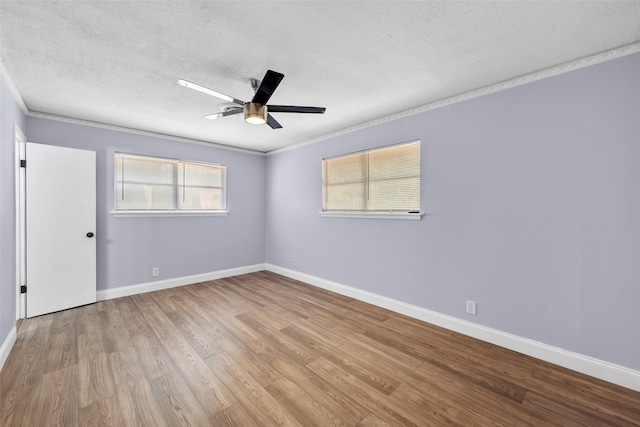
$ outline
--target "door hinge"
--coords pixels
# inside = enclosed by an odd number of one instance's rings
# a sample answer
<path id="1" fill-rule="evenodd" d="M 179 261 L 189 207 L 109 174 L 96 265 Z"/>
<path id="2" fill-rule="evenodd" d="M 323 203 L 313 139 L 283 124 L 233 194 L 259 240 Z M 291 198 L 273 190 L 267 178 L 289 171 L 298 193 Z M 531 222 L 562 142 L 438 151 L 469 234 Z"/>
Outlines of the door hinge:
<path id="1" fill-rule="evenodd" d="M 25 168 L 26 168 L 26 160 L 20 160 L 20 167 Z"/>
<path id="2" fill-rule="evenodd" d="M 20 290 L 21 295 L 22 293 L 26 293 L 27 292 L 27 288 L 26 285 L 21 285 Z"/>

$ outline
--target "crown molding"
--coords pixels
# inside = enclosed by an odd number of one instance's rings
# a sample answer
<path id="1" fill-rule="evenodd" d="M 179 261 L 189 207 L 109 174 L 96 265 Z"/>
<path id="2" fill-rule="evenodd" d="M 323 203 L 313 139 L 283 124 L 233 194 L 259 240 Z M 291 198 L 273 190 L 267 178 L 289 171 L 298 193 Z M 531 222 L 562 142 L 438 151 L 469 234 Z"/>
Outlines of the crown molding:
<path id="1" fill-rule="evenodd" d="M 7 85 L 11 93 L 18 104 L 23 113 L 23 114 L 27 115 L 29 112 L 14 82 L 4 64 L 0 59 L 0 74 Z"/>
<path id="2" fill-rule="evenodd" d="M 57 115 L 53 114 L 34 111 L 31 111 L 26 114 L 30 117 L 40 118 L 64 122 L 74 124 L 121 132 L 138 135 L 146 136 L 168 140 L 204 146 L 214 148 L 262 156 L 266 155 L 266 153 L 254 150 L 240 148 L 222 144 L 187 138 L 137 129 L 97 122 Z"/>
<path id="3" fill-rule="evenodd" d="M 281 148 L 267 152 L 267 156 L 287 151 L 374 126 L 450 105 L 482 96 L 512 88 L 529 83 L 615 59 L 635 53 L 640 52 L 640 42 L 635 42 L 630 44 L 561 64 L 480 88 L 431 102 L 414 108 L 389 115 L 330 133 Z"/>

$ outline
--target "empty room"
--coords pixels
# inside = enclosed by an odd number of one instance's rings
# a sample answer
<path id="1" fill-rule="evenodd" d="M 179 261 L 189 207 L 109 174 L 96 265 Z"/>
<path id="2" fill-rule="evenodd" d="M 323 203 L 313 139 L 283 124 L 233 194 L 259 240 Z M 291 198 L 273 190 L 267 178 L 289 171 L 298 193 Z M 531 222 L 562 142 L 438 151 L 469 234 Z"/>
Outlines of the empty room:
<path id="1" fill-rule="evenodd" d="M 0 426 L 640 426 L 640 1 L 52 1 L 0 0 Z"/>

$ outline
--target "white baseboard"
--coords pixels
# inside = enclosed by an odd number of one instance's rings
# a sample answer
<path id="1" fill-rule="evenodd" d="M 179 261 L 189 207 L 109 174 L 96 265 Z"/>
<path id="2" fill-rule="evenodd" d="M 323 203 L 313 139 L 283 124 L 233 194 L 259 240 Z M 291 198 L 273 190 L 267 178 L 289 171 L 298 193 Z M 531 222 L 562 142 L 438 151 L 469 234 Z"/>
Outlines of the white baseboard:
<path id="1" fill-rule="evenodd" d="M 229 277 L 265 270 L 265 264 L 257 264 L 255 265 L 247 266 L 193 275 L 132 285 L 98 291 L 96 297 L 97 301 L 107 300 L 117 298 L 176 287 Z"/>
<path id="2" fill-rule="evenodd" d="M 15 325 L 10 331 L 7 337 L 2 344 L 0 348 L 0 371 L 1 371 L 16 341 L 17 337 L 17 331 Z"/>
<path id="3" fill-rule="evenodd" d="M 480 325 L 362 290 L 271 264 L 266 264 L 265 269 L 272 272 L 297 280 L 343 295 L 384 308 L 475 338 L 542 360 L 640 392 L 640 371 L 635 370 L 583 355 Z"/>

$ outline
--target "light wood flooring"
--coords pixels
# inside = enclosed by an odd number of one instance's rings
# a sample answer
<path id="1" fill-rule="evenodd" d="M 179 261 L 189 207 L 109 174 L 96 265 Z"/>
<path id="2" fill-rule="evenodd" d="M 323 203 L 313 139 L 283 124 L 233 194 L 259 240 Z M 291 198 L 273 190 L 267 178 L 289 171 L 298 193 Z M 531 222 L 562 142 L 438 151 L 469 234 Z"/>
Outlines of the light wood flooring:
<path id="1" fill-rule="evenodd" d="M 0 424 L 4 426 L 182 426 L 441 426 L 640 426 L 640 394 L 364 303 L 267 272 L 252 274 L 111 300 L 23 321 L 17 341 L 0 375 Z"/>

